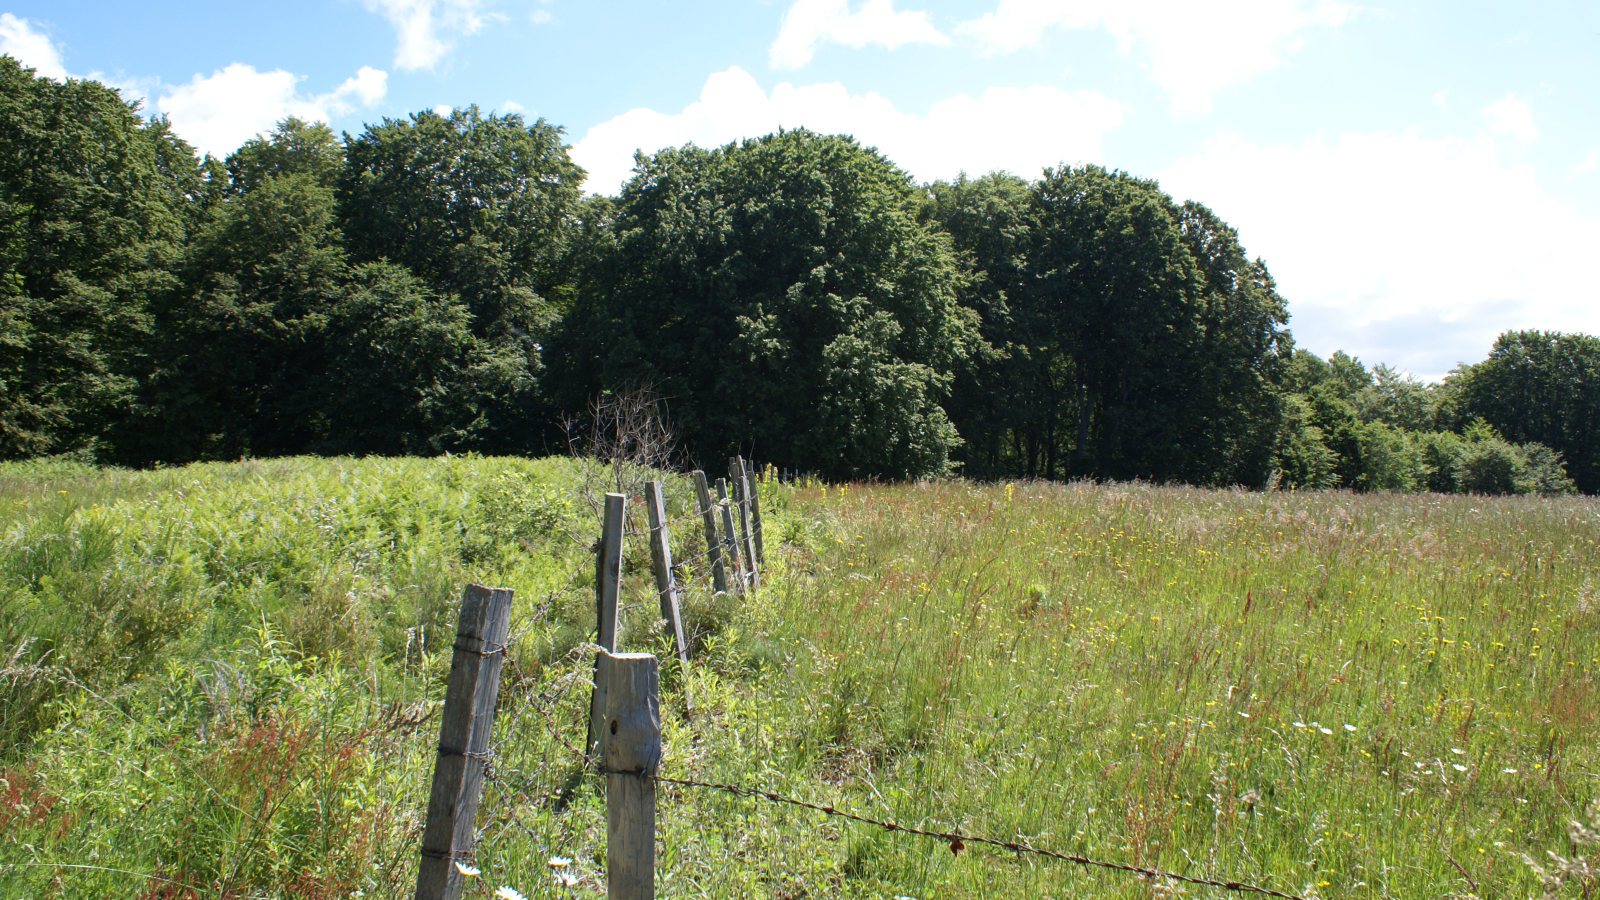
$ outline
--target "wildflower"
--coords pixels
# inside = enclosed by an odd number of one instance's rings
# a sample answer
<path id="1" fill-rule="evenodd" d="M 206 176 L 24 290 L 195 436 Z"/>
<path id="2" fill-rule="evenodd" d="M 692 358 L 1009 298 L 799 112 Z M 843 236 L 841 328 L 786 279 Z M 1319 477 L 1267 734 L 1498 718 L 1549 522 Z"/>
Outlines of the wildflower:
<path id="1" fill-rule="evenodd" d="M 572 859 L 558 856 L 556 857 L 551 857 L 548 861 L 548 865 L 556 868 L 568 866 L 572 863 Z"/>
<path id="2" fill-rule="evenodd" d="M 1320 727 L 1319 730 L 1322 733 L 1326 735 L 1332 735 L 1333 733 L 1332 729 L 1325 727 Z"/>
<path id="3" fill-rule="evenodd" d="M 1458 748 L 1451 748 L 1451 752 L 1456 755 L 1465 755 L 1465 750 Z"/>
<path id="4" fill-rule="evenodd" d="M 461 874 L 468 877 L 478 876 L 481 872 L 478 868 L 458 861 L 453 864 Z"/>
<path id="5" fill-rule="evenodd" d="M 1342 727 L 1348 732 L 1353 732 L 1357 731 L 1356 726 L 1347 723 Z"/>
<path id="6" fill-rule="evenodd" d="M 1305 728 L 1306 726 L 1304 722 L 1298 721 L 1293 721 L 1292 725 L 1299 728 Z"/>
<path id="7" fill-rule="evenodd" d="M 1503 768 L 1501 771 L 1506 774 L 1518 774 L 1518 769 L 1514 768 Z"/>
<path id="8" fill-rule="evenodd" d="M 518 891 L 511 887 L 502 885 L 496 890 L 495 897 L 501 900 L 527 900 L 527 898 Z"/>

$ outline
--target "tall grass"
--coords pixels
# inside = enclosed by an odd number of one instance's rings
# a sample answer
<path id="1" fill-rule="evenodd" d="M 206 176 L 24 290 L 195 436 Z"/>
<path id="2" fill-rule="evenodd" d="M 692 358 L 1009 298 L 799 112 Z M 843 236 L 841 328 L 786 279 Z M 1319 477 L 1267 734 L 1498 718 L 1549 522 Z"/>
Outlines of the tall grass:
<path id="1" fill-rule="evenodd" d="M 765 487 L 768 558 L 763 592 L 746 600 L 712 595 L 696 577 L 683 601 L 698 657 L 687 674 L 664 662 L 666 772 L 762 786 L 900 821 L 1026 839 L 1042 847 L 1332 897 L 1522 897 L 1539 889 L 1520 852 L 1566 851 L 1566 825 L 1600 788 L 1599 504 L 1591 500 L 1224 492 L 1132 485 L 950 484 Z M 287 460 L 131 473 L 54 463 L 0 466 L 0 890 L 5 896 L 317 897 L 409 896 L 457 599 L 467 579 L 514 587 L 513 648 L 495 737 L 498 755 L 482 808 L 474 896 L 508 884 L 528 896 L 594 895 L 604 884 L 604 799 L 564 746 L 584 734 L 593 522 L 571 462 L 459 458 L 434 460 Z M 1175 888 L 974 848 L 963 852 L 755 800 L 663 786 L 658 886 L 665 897 L 1149 897 Z M 664 649 L 641 538 L 625 553 L 625 649 Z M 674 536 L 680 558 L 700 550 L 689 522 Z M 677 516 L 689 502 L 681 484 L 668 499 Z"/>

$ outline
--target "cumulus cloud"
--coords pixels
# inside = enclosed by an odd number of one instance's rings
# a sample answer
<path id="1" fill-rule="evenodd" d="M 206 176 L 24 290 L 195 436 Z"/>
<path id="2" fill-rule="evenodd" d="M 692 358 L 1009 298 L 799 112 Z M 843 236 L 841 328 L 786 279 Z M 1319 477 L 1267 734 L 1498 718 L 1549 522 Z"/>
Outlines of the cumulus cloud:
<path id="1" fill-rule="evenodd" d="M 1123 53 L 1147 53 L 1152 79 L 1168 93 L 1174 111 L 1187 114 L 1208 112 L 1215 92 L 1270 70 L 1303 44 L 1305 32 L 1316 25 L 1337 26 L 1351 16 L 1352 6 L 1339 0 L 1001 0 L 994 11 L 956 26 L 957 32 L 975 39 L 987 52 L 1008 52 L 1036 43 L 1048 28 L 1081 29 L 1103 28 L 1116 38 Z"/>
<path id="2" fill-rule="evenodd" d="M 1538 138 L 1538 130 L 1533 121 L 1531 109 L 1528 104 L 1509 94 L 1503 98 L 1485 107 L 1482 111 L 1485 120 L 1493 132 L 1511 135 L 1524 144 L 1531 143 Z"/>
<path id="3" fill-rule="evenodd" d="M 1458 362 L 1479 361 L 1502 330 L 1532 328 L 1600 333 L 1600 287 L 1592 277 L 1593 248 L 1600 245 L 1600 220 L 1588 219 L 1542 190 L 1529 166 L 1506 162 L 1506 149 L 1490 136 L 1432 138 L 1416 130 L 1349 134 L 1336 141 L 1315 140 L 1296 145 L 1260 146 L 1225 132 L 1213 138 L 1200 152 L 1159 173 L 1164 188 L 1178 196 L 1202 200 L 1238 229 L 1248 250 L 1264 257 L 1290 304 L 1297 343 L 1323 355 L 1340 348 L 1371 362 L 1385 361 L 1428 378 L 1439 378 Z"/>
<path id="4" fill-rule="evenodd" d="M 935 103 L 923 117 L 900 111 L 879 94 L 851 95 L 841 83 L 827 83 L 798 87 L 782 82 L 768 95 L 747 72 L 735 67 L 709 76 L 699 100 L 675 115 L 639 108 L 592 127 L 572 150 L 572 157 L 589 172 L 587 190 L 613 193 L 629 176 L 635 149 L 648 153 L 689 142 L 711 147 L 785 128 L 807 127 L 818 132 L 851 134 L 864 145 L 875 146 L 920 180 L 951 178 L 963 169 L 977 174 L 1002 169 L 1033 176 L 1045 165 L 1100 161 L 1102 135 L 1121 124 L 1128 111 L 1121 103 L 1091 91 L 1067 92 L 1056 87 L 992 88 L 976 99 L 962 94 Z"/>
<path id="5" fill-rule="evenodd" d="M 820 46 L 831 41 L 859 49 L 869 44 L 877 44 L 892 49 L 911 43 L 949 44 L 951 39 L 929 23 L 925 12 L 893 9 L 893 0 L 868 0 L 855 12 L 850 12 L 848 0 L 795 0 L 786 12 L 778 35 L 769 49 L 769 63 L 777 68 L 799 68 L 809 63 Z"/>
<path id="6" fill-rule="evenodd" d="M 384 16 L 396 30 L 397 40 L 393 66 L 402 70 L 432 68 L 454 45 L 454 36 L 469 35 L 481 29 L 486 19 L 483 9 L 483 0 L 363 0 L 367 8 Z"/>
<path id="7" fill-rule="evenodd" d="M 47 34 L 37 30 L 28 19 L 17 17 L 10 13 L 2 13 L 0 17 L 0 53 L 13 57 L 25 66 L 35 69 L 36 75 L 56 79 L 65 79 L 68 75 L 59 50 Z"/>
<path id="8" fill-rule="evenodd" d="M 298 93 L 295 86 L 303 78 L 281 69 L 260 73 L 251 65 L 234 63 L 206 78 L 197 73 L 189 83 L 172 87 L 155 103 L 159 111 L 170 118 L 174 131 L 201 150 L 222 157 L 259 133 L 270 130 L 279 120 L 292 116 L 311 121 L 325 121 L 361 106 L 371 106 L 386 96 L 387 72 L 365 66 L 331 92 L 309 96 Z"/>

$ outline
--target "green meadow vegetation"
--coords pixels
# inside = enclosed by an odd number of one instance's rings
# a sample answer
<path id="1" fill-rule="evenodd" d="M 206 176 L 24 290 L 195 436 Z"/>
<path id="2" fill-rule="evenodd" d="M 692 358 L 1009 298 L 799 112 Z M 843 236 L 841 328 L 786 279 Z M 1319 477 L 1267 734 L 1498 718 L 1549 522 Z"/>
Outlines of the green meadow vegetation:
<path id="1" fill-rule="evenodd" d="M 1209 490 L 1141 484 L 928 481 L 891 485 L 766 484 L 766 584 L 751 598 L 712 597 L 693 570 L 684 610 L 696 657 L 689 673 L 663 663 L 665 774 L 760 787 L 902 823 L 1027 840 L 1040 847 L 1324 897 L 1530 897 L 1541 883 L 1520 855 L 1577 854 L 1568 826 L 1600 791 L 1600 508 L 1593 499 Z M 286 459 L 133 471 L 52 460 L 0 464 L 0 892 L 6 897 L 307 898 L 410 896 L 458 596 L 467 580 L 508 585 L 518 593 L 470 896 L 598 897 L 604 877 L 604 797 L 562 742 L 581 743 L 587 706 L 596 469 L 572 459 L 432 458 Z M 1180 888 L 972 846 L 963 851 L 754 799 L 662 786 L 658 886 L 663 897 L 1168 897 Z M 643 539 L 632 537 L 625 553 L 623 649 L 663 651 Z M 680 559 L 699 552 L 700 539 L 686 527 L 673 537 Z M 668 504 L 687 512 L 687 486 L 672 476 Z"/>

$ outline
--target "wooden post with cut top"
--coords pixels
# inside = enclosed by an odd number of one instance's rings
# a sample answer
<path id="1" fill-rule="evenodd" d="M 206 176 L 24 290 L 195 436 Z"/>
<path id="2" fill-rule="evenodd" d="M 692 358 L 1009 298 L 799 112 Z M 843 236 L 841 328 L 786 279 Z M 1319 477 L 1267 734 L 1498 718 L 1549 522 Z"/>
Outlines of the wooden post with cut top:
<path id="1" fill-rule="evenodd" d="M 615 652 L 618 615 L 625 496 L 609 492 L 605 497 L 604 520 L 600 545 L 596 553 L 597 644 L 608 652 Z M 606 694 L 605 672 L 597 653 L 588 732 L 584 750 L 594 762 L 599 762 L 601 746 L 600 741 Z"/>
<path id="2" fill-rule="evenodd" d="M 655 849 L 655 776 L 661 757 L 658 660 L 650 654 L 600 654 L 600 665 L 608 685 L 603 734 L 603 759 L 607 781 L 607 895 L 610 900 L 653 900 Z"/>
<path id="3" fill-rule="evenodd" d="M 456 900 L 461 896 L 463 873 L 456 863 L 468 861 L 473 850 L 476 816 L 485 771 L 513 594 L 510 589 L 469 584 L 464 592 L 445 697 L 436 761 L 423 836 L 415 900 Z"/>
<path id="4" fill-rule="evenodd" d="M 724 565 L 721 543 L 717 531 L 715 507 L 712 500 L 705 474 L 700 470 L 695 470 L 690 474 L 694 480 L 697 500 L 702 517 L 708 556 L 712 570 L 713 587 L 716 592 L 726 592 L 728 588 L 726 569 Z"/>
<path id="5" fill-rule="evenodd" d="M 758 565 L 765 566 L 763 531 L 759 495 L 759 489 L 760 477 L 747 474 L 747 482 L 749 490 L 749 503 L 752 522 L 751 526 L 754 549 L 754 557 Z"/>
<path id="6" fill-rule="evenodd" d="M 735 579 L 741 594 L 747 582 L 744 563 L 739 547 L 738 537 L 734 527 L 729 499 L 727 479 L 718 478 L 717 483 L 717 491 L 723 526 L 724 546 L 727 550 L 734 569 Z"/>
<path id="7" fill-rule="evenodd" d="M 646 483 L 646 502 L 650 533 L 651 554 L 661 613 L 668 631 L 675 639 L 677 652 L 683 672 L 688 670 L 688 654 L 680 612 L 679 597 L 672 569 L 672 558 L 666 520 L 666 509 L 662 481 L 651 481 Z"/>
<path id="8" fill-rule="evenodd" d="M 751 533 L 749 497 L 749 482 L 742 457 L 737 456 L 729 459 L 730 473 L 730 482 L 732 483 L 739 512 L 739 531 L 740 549 L 746 560 L 751 587 L 759 588 L 759 568 Z"/>

